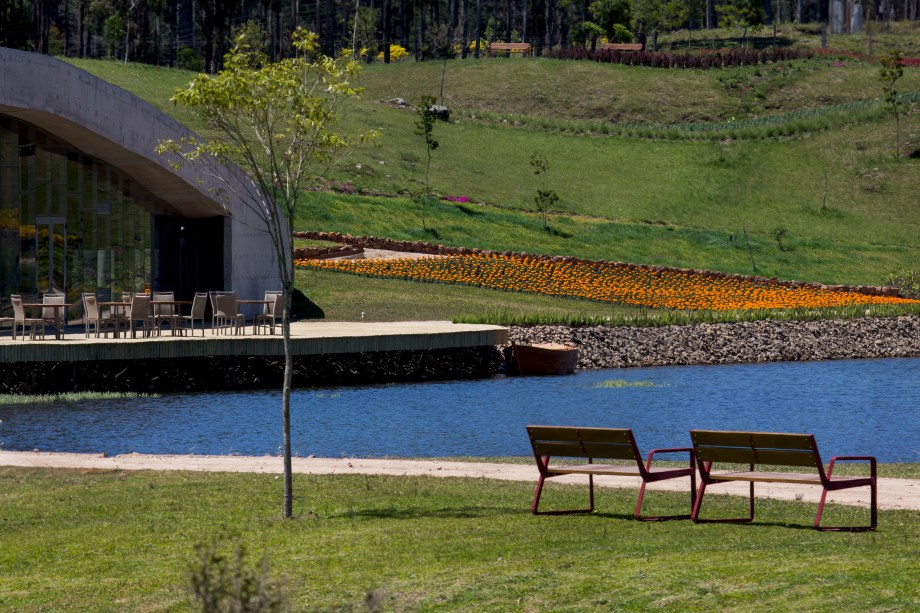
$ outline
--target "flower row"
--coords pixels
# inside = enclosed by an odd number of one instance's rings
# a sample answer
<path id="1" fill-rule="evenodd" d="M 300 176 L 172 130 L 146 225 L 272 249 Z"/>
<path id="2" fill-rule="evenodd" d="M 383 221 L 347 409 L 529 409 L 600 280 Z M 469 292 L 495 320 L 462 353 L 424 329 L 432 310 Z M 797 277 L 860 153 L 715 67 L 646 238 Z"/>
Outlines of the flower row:
<path id="1" fill-rule="evenodd" d="M 835 307 L 859 304 L 903 304 L 920 302 L 891 296 L 877 296 L 810 287 L 792 287 L 776 282 L 738 278 L 715 278 L 687 271 L 653 270 L 614 264 L 560 261 L 495 254 L 467 255 L 390 260 L 370 259 L 346 260 L 296 260 L 297 266 L 346 272 L 364 276 L 450 284 L 459 284 L 485 288 L 647 307 L 686 310 L 774 309 Z"/>

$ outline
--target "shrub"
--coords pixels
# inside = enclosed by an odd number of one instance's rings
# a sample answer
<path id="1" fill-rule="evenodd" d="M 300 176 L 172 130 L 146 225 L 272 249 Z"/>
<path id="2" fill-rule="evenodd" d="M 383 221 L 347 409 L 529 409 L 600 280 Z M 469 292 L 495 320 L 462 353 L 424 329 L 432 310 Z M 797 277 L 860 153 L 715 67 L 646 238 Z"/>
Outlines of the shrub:
<path id="1" fill-rule="evenodd" d="M 905 270 L 889 275 L 887 280 L 887 284 L 900 288 L 902 294 L 906 296 L 920 297 L 920 270 Z"/>
<path id="2" fill-rule="evenodd" d="M 390 44 L 390 62 L 397 62 L 409 56 L 409 52 L 403 47 L 397 44 Z M 376 54 L 376 61 L 380 62 L 384 62 L 384 53 L 382 50 Z"/>
<path id="3" fill-rule="evenodd" d="M 209 544 L 196 546 L 196 556 L 189 564 L 189 584 L 193 599 L 203 613 L 269 613 L 287 610 L 286 594 L 270 575 L 267 558 L 263 557 L 256 566 L 252 564 L 246 558 L 245 546 L 237 542 L 230 554 L 222 550 L 219 540 L 215 539 Z"/>

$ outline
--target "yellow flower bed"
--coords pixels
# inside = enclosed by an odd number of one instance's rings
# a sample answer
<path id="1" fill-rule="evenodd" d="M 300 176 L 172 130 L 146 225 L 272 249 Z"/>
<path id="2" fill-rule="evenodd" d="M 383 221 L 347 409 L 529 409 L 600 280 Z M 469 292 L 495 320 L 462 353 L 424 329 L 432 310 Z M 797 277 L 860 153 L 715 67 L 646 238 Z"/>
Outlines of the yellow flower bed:
<path id="1" fill-rule="evenodd" d="M 687 271 L 656 271 L 617 264 L 564 262 L 538 258 L 508 256 L 496 254 L 467 255 L 393 260 L 362 259 L 356 260 L 296 260 L 297 266 L 339 271 L 365 276 L 437 283 L 458 284 L 508 291 L 609 302 L 646 307 L 689 310 L 780 309 L 830 307 L 869 304 L 906 304 L 920 301 L 887 296 L 878 296 L 810 287 L 791 287 L 769 281 L 733 278 L 714 278 Z"/>

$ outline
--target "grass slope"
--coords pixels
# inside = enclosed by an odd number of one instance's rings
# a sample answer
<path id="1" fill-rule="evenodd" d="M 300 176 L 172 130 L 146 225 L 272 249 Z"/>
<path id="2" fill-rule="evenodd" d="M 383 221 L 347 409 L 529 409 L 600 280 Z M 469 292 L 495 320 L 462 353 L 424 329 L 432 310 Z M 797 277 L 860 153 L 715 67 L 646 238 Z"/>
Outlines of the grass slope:
<path id="1" fill-rule="evenodd" d="M 434 234 L 422 231 L 420 218 L 407 201 L 310 194 L 308 207 L 294 225 L 299 228 L 428 240 L 456 245 L 578 255 L 592 258 L 740 272 L 831 283 L 879 284 L 894 270 L 915 267 L 920 246 L 920 217 L 915 212 L 920 180 L 912 158 L 893 159 L 893 122 L 877 112 L 829 130 L 799 132 L 794 138 L 679 141 L 559 133 L 534 128 L 531 119 L 541 114 L 573 119 L 624 119 L 665 123 L 747 117 L 878 96 L 877 66 L 853 62 L 806 61 L 780 65 L 705 71 L 654 70 L 580 62 L 514 60 L 448 62 L 445 95 L 458 120 L 434 127 L 440 146 L 434 153 L 431 185 L 442 194 L 464 195 L 491 206 L 441 207 L 431 213 Z M 359 149 L 328 174 L 328 179 L 360 189 L 393 194 L 419 188 L 424 172 L 424 146 L 414 131 L 414 113 L 386 103 L 391 98 L 438 92 L 442 64 L 430 62 L 367 66 L 362 78 L 368 93 L 344 112 L 341 129 L 351 133 L 373 127 L 383 131 L 379 149 Z M 165 100 L 188 81 L 191 73 L 108 62 L 73 62 L 133 91 L 198 129 L 197 121 Z M 532 212 L 536 183 L 527 161 L 534 151 L 544 152 L 551 162 L 546 184 L 561 195 L 549 232 L 543 231 Z M 470 118 L 478 109 L 522 117 L 521 122 L 495 123 Z M 906 153 L 918 142 L 914 114 L 907 115 L 902 134 Z M 920 89 L 920 70 L 907 69 L 900 90 Z M 781 250 L 773 234 L 786 230 Z"/>

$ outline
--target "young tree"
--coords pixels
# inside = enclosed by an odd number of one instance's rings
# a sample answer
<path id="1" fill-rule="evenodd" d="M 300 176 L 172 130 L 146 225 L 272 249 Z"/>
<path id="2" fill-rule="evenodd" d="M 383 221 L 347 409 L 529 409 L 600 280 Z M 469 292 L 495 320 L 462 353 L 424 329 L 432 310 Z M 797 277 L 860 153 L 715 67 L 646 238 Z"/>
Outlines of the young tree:
<path id="1" fill-rule="evenodd" d="M 879 75 L 882 82 L 884 101 L 896 121 L 895 142 L 896 140 L 895 155 L 897 159 L 900 155 L 900 135 L 899 124 L 901 104 L 896 86 L 897 82 L 903 75 L 903 63 L 900 50 L 894 50 L 880 57 L 881 66 Z"/>
<path id="2" fill-rule="evenodd" d="M 439 142 L 433 138 L 433 127 L 438 115 L 434 108 L 436 97 L 423 95 L 416 110 L 417 117 L 416 122 L 415 134 L 423 137 L 426 145 L 427 158 L 424 187 L 424 192 L 414 197 L 421 211 L 423 229 L 427 231 L 426 220 L 426 211 L 433 199 L 430 187 L 429 180 L 432 152 L 438 148 Z"/>
<path id="3" fill-rule="evenodd" d="M 530 165 L 535 175 L 539 177 L 540 182 L 540 186 L 534 199 L 537 210 L 541 213 L 544 231 L 548 229 L 547 219 L 547 215 L 549 211 L 559 198 L 555 191 L 545 189 L 545 178 L 549 168 L 549 162 L 545 155 L 535 151 L 530 158 Z"/>
<path id="4" fill-rule="evenodd" d="M 330 129 L 337 119 L 337 109 L 342 100 L 361 94 L 350 82 L 360 69 L 358 62 L 317 55 L 318 40 L 316 35 L 299 28 L 293 33 L 294 57 L 273 63 L 250 47 L 244 38 L 237 39 L 235 47 L 225 56 L 224 68 L 213 76 L 199 74 L 187 87 L 172 98 L 174 103 L 187 107 L 202 116 L 215 133 L 208 143 L 193 138 L 160 142 L 158 151 L 169 156 L 175 168 L 186 162 L 210 176 L 241 201 L 265 226 L 273 246 L 283 289 L 282 331 L 285 363 L 282 392 L 282 412 L 284 479 L 284 518 L 292 517 L 292 486 L 290 420 L 290 404 L 293 369 L 290 333 L 291 298 L 294 288 L 294 264 L 291 250 L 294 213 L 303 188 L 351 143 Z M 239 165 L 248 175 L 244 181 L 235 181 L 221 170 L 228 163 Z"/>

